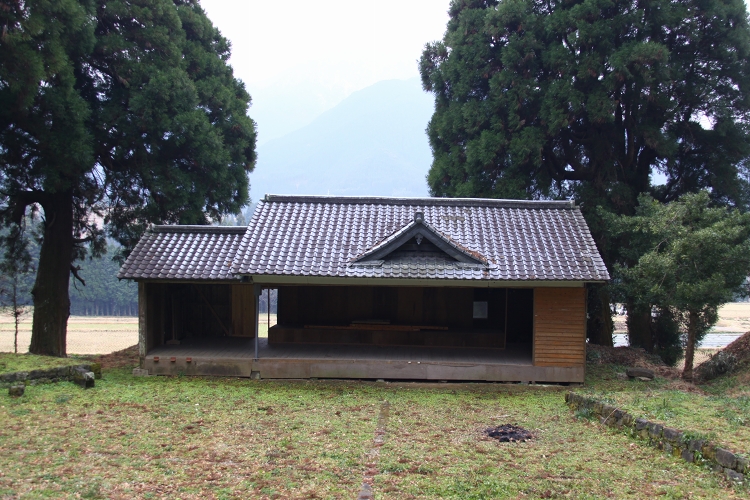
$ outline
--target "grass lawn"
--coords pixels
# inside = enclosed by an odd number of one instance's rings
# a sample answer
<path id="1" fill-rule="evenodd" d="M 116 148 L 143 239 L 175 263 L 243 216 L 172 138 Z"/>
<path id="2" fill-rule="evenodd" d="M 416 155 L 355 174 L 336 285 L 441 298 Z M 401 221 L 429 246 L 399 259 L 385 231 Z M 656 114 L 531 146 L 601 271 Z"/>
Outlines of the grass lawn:
<path id="1" fill-rule="evenodd" d="M 374 487 L 376 498 L 648 498 L 747 498 L 748 487 L 729 484 L 719 475 L 664 454 L 594 422 L 576 419 L 563 402 L 564 389 L 497 384 L 411 384 L 340 381 L 263 381 L 178 377 L 133 378 L 127 368 L 106 369 L 96 388 L 84 391 L 69 382 L 29 387 L 23 399 L 0 396 L 0 498 L 88 497 L 92 498 L 356 498 L 367 470 L 375 468 Z M 483 437 L 482 429 L 503 423 L 519 424 L 533 432 L 535 440 L 525 443 L 498 443 Z M 369 457 L 381 404 L 386 399 L 391 405 L 385 441 L 376 460 Z M 610 388 L 602 379 L 600 393 Z"/>
<path id="2" fill-rule="evenodd" d="M 681 382 L 658 378 L 650 382 L 616 380 L 615 372 L 625 372 L 625 367 L 610 365 L 589 365 L 587 371 L 587 382 L 584 388 L 577 391 L 615 405 L 626 410 L 637 418 L 641 417 L 682 430 L 692 431 L 730 448 L 735 452 L 750 455 L 750 385 L 736 376 L 728 380 L 718 380 L 714 384 L 697 387 L 687 385 Z"/>

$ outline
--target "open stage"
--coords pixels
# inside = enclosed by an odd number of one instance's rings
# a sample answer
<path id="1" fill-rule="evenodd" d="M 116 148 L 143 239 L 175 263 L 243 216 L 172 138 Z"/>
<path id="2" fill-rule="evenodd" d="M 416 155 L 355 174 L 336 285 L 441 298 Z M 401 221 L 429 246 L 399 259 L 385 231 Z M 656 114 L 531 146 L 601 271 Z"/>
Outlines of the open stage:
<path id="1" fill-rule="evenodd" d="M 257 377 L 264 379 L 297 379 L 320 378 L 357 379 L 493 381 L 502 382 L 583 382 L 584 372 L 583 367 L 546 367 L 533 365 L 531 347 L 509 344 L 506 349 L 476 348 L 455 348 L 416 346 L 333 345 L 315 344 L 269 344 L 266 338 L 259 339 L 258 360 L 254 359 L 254 338 L 217 338 L 194 341 L 184 341 L 179 345 L 163 345 L 153 349 L 146 355 L 143 367 L 153 375 L 178 375 Z"/>

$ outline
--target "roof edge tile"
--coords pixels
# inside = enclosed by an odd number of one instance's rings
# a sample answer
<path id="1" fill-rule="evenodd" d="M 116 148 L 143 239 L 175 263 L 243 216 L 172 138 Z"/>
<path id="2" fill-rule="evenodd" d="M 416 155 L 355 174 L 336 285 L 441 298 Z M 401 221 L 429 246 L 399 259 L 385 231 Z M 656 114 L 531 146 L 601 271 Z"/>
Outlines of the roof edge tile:
<path id="1" fill-rule="evenodd" d="M 550 200 L 520 200 L 473 198 L 448 198 L 428 197 L 424 198 L 418 197 L 413 198 L 391 197 L 326 196 L 312 195 L 280 195 L 266 194 L 262 201 L 269 203 L 277 202 L 284 203 L 314 203 L 337 204 L 365 204 L 388 205 L 402 205 L 406 204 L 428 206 L 464 206 L 533 209 L 573 209 L 577 208 L 573 200 L 564 200 L 560 201 Z"/>

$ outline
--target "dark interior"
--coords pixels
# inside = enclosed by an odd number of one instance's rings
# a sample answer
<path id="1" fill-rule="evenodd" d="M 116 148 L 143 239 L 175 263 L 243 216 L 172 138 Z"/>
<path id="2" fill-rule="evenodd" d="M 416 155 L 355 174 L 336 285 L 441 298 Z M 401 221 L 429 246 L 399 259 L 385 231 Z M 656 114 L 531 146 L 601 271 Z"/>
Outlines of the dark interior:
<path id="1" fill-rule="evenodd" d="M 510 289 L 423 287 L 355 287 L 287 286 L 279 288 L 278 325 L 269 331 L 269 343 L 304 343 L 359 344 L 505 348 L 507 342 L 532 346 L 533 289 Z"/>
<path id="2" fill-rule="evenodd" d="M 150 292 L 147 299 L 155 306 L 148 309 L 153 312 L 149 317 L 151 329 L 155 334 L 154 345 L 160 345 L 173 340 L 177 341 L 204 338 L 233 336 L 232 311 L 232 287 L 225 284 L 162 284 L 160 285 L 150 285 Z"/>

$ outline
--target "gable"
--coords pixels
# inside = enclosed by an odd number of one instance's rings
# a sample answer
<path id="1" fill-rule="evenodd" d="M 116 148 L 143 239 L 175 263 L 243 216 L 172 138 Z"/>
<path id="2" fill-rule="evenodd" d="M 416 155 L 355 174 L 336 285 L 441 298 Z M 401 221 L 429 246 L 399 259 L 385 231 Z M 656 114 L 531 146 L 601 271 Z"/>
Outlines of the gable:
<path id="1" fill-rule="evenodd" d="M 353 264 L 378 261 L 390 262 L 429 261 L 436 263 L 459 263 L 481 265 L 488 263 L 476 253 L 471 253 L 424 221 L 424 213 L 417 211 L 414 215 L 414 220 L 368 250 L 362 255 L 353 260 Z"/>

